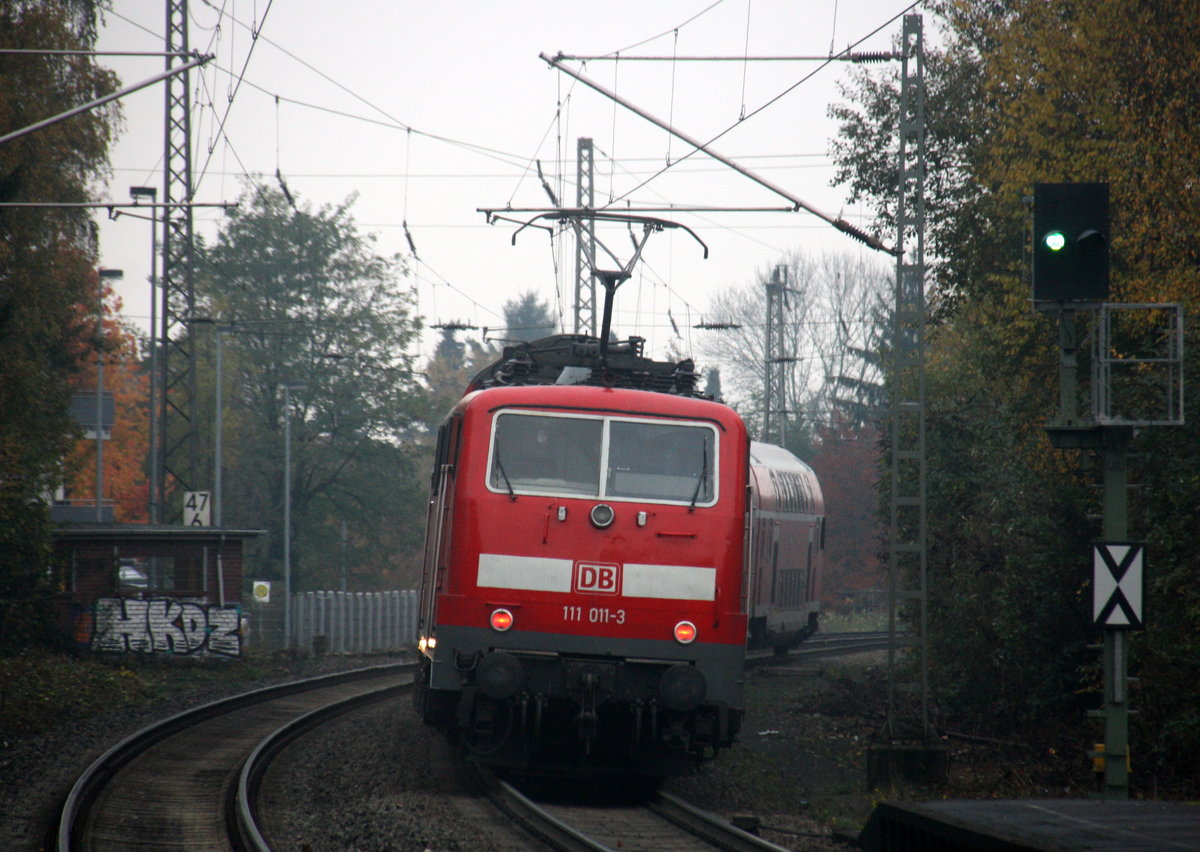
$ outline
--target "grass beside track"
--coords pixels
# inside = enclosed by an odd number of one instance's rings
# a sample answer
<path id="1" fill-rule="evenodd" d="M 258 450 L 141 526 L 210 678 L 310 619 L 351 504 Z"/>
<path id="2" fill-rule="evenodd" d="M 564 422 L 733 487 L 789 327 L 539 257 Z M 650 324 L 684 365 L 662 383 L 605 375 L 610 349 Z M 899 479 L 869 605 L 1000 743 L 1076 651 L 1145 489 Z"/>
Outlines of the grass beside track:
<path id="1" fill-rule="evenodd" d="M 322 664 L 312 658 L 280 653 L 250 653 L 237 660 L 207 660 L 155 657 L 78 655 L 42 650 L 30 650 L 12 656 L 0 657 L 0 740 L 48 732 L 67 719 L 84 717 L 109 710 L 152 705 L 178 697 L 215 691 L 235 691 L 239 685 L 248 690 L 256 685 L 350 666 L 330 660 Z M 886 630 L 886 616 L 878 613 L 831 614 L 822 615 L 821 630 L 828 633 Z M 371 664 L 358 659 L 357 665 Z"/>
<path id="2" fill-rule="evenodd" d="M 839 613 L 841 612 L 822 612 L 820 620 L 820 632 L 825 633 L 878 632 L 888 630 L 887 613 L 883 611 L 871 610 L 866 611 Z"/>
<path id="3" fill-rule="evenodd" d="M 238 692 L 252 689 L 259 685 L 370 663 L 362 660 L 319 660 L 287 654 L 248 655 L 238 660 L 203 660 L 181 659 L 80 656 L 32 649 L 14 656 L 0 657 L 0 746 L 10 738 L 46 733 L 65 721 L 116 709 L 146 706 L 174 700 L 190 703 L 189 698 L 219 692 Z"/>

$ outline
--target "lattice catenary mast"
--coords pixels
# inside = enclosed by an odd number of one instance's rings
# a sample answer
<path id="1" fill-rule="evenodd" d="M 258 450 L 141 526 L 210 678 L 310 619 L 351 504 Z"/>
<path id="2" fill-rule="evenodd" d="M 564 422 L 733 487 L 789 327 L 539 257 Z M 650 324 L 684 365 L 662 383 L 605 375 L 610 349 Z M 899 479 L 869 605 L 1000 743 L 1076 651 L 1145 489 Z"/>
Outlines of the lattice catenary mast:
<path id="1" fill-rule="evenodd" d="M 197 430 L 195 348 L 189 324 L 195 305 L 193 281 L 193 242 L 192 181 L 189 73 L 185 71 L 167 78 L 165 89 L 164 172 L 164 206 L 162 219 L 161 332 L 152 330 L 162 348 L 160 386 L 162 390 L 160 414 L 159 478 L 152 484 L 152 520 L 167 521 L 180 514 L 165 507 L 165 484 L 171 479 L 180 491 L 189 491 L 196 485 L 199 438 Z M 189 50 L 187 0 L 166 0 L 166 69 L 182 62 Z"/>

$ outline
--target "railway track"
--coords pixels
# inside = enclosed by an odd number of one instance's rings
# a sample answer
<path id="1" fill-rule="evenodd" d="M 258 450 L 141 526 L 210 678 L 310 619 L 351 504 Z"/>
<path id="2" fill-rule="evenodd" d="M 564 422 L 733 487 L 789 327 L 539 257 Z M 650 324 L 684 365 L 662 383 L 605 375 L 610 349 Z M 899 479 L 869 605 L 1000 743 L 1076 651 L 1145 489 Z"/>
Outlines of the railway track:
<path id="1" fill-rule="evenodd" d="M 672 795 L 659 792 L 641 796 L 629 795 L 597 801 L 594 794 L 580 794 L 581 801 L 564 800 L 558 794 L 548 799 L 545 794 L 528 793 L 512 783 L 499 779 L 480 766 L 475 771 L 494 805 L 520 826 L 550 848 L 566 852 L 693 852 L 710 849 L 732 852 L 788 852 L 783 848 L 743 831 L 715 815 L 696 808 Z"/>
<path id="2" fill-rule="evenodd" d="M 715 849 L 736 852 L 772 850 L 778 852 L 784 848 L 739 829 L 718 816 L 696 808 L 674 796 L 660 792 L 614 799 L 581 794 L 576 801 L 564 801 L 560 795 L 549 797 L 498 778 L 480 766 L 474 769 L 489 798 L 502 812 L 549 847 L 566 852 L 673 852 L 687 850 Z M 887 649 L 889 640 L 887 632 L 827 634 L 808 639 L 801 647 L 782 655 L 768 652 L 748 656 L 747 666 L 777 664 Z"/>
<path id="3" fill-rule="evenodd" d="M 888 631 L 872 632 L 836 633 L 818 634 L 807 639 L 798 647 L 782 654 L 778 654 L 768 650 L 753 652 L 747 655 L 747 667 L 751 667 L 838 656 L 872 651 L 887 650 L 889 643 Z M 898 647 L 905 647 L 912 641 L 905 633 L 897 636 Z"/>
<path id="4" fill-rule="evenodd" d="M 257 826 L 253 791 L 264 765 L 289 739 L 339 713 L 394 695 L 411 684 L 412 663 L 368 668 L 266 688 L 199 707 L 150 726 L 121 741 L 93 763 L 75 783 L 62 809 L 55 841 L 57 852 L 76 850 L 269 848 Z"/>
<path id="5" fill-rule="evenodd" d="M 270 833 L 263 829 L 255 799 L 268 764 L 296 737 L 342 713 L 397 694 L 411 685 L 411 663 L 370 668 L 259 690 L 200 707 L 145 728 L 107 751 L 77 780 L 63 808 L 55 841 L 56 850 L 161 849 L 270 849 Z M 668 795 L 658 794 L 631 801 L 536 801 L 516 788 L 493 779 L 486 783 L 490 798 L 505 814 L 552 848 L 597 850 L 780 849 Z M 815 658 L 887 648 L 887 633 L 870 634 L 831 634 L 811 639 L 802 648 L 785 655 L 764 654 L 749 661 L 751 665 Z"/>

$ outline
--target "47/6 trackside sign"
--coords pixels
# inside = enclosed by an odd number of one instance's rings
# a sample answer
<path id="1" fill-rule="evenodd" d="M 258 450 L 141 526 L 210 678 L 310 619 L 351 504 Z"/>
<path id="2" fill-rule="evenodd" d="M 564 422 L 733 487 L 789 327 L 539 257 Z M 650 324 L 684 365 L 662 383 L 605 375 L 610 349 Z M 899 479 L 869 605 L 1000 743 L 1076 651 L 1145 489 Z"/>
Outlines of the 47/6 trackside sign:
<path id="1" fill-rule="evenodd" d="M 184 525 L 190 527 L 207 527 L 211 525 L 211 512 L 210 493 L 206 491 L 195 491 L 191 492 L 184 492 L 183 513 Z"/>

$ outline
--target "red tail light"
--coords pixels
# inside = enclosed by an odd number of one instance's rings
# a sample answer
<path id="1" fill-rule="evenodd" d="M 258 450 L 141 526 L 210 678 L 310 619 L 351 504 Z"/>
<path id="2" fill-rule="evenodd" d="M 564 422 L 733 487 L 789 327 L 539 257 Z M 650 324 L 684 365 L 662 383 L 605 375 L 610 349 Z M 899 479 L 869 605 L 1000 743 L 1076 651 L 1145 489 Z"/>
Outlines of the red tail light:
<path id="1" fill-rule="evenodd" d="M 689 621 L 681 621 L 674 627 L 674 636 L 676 640 L 682 644 L 689 644 L 695 640 L 697 633 L 695 625 Z"/>
<path id="2" fill-rule="evenodd" d="M 508 609 L 501 608 L 493 611 L 490 617 L 490 623 L 492 628 L 500 632 L 506 631 L 512 627 L 514 620 L 512 613 Z"/>

